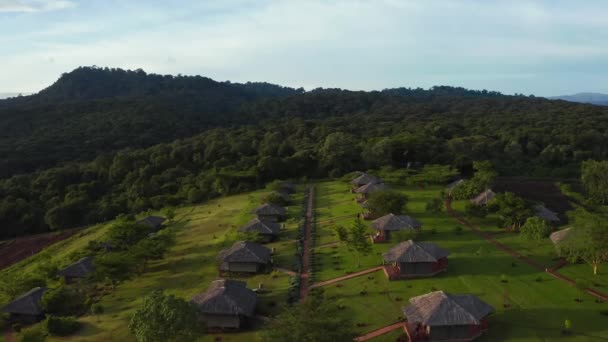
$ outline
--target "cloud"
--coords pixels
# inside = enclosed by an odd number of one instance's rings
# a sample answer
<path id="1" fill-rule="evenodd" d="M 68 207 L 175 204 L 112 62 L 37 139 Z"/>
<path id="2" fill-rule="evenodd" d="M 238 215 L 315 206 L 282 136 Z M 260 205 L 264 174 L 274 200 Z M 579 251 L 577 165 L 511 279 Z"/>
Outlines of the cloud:
<path id="1" fill-rule="evenodd" d="M 397 86 L 427 86 L 447 84 L 512 92 L 546 94 L 571 92 L 588 84 L 606 84 L 598 81 L 608 76 L 608 35 L 608 21 L 604 19 L 608 4 L 602 1 L 588 2 L 585 6 L 565 1 L 473 1 L 421 0 L 417 1 L 373 0 L 346 1 L 302 0 L 253 2 L 241 0 L 238 6 L 230 1 L 183 2 L 181 6 L 141 6 L 137 3 L 120 2 L 116 7 L 105 7 L 89 13 L 81 6 L 79 16 L 64 22 L 43 26 L 0 39 L 16 50 L 0 56 L 0 89 L 30 91 L 47 86 L 62 73 L 82 65 L 92 65 L 143 69 L 149 72 L 179 74 L 200 74 L 220 80 L 247 81 L 265 81 L 309 88 L 319 86 L 358 89 L 378 89 Z M 56 63 L 46 63 L 51 55 Z"/>
<path id="2" fill-rule="evenodd" d="M 19 13 L 23 13 L 44 12 L 67 9 L 75 7 L 76 3 L 72 1 L 66 0 L 0 0 L 0 12 Z"/>

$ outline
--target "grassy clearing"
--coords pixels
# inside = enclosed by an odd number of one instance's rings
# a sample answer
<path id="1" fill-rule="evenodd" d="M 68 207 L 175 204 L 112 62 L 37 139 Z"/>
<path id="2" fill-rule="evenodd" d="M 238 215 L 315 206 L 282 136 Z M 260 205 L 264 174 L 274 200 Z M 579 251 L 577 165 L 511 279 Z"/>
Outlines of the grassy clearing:
<path id="1" fill-rule="evenodd" d="M 132 315 L 144 296 L 156 289 L 163 289 L 168 293 L 186 299 L 206 289 L 211 281 L 218 277 L 216 256 L 221 249 L 228 247 L 232 244 L 235 229 L 252 218 L 251 210 L 259 204 L 259 198 L 262 192 L 255 192 L 210 201 L 202 205 L 177 209 L 175 222 L 169 226 L 176 231 L 176 244 L 167 254 L 166 258 L 151 263 L 147 272 L 140 276 L 120 284 L 116 290 L 105 295 L 100 303 L 106 311 L 98 317 L 86 316 L 79 318 L 84 327 L 75 335 L 69 338 L 73 341 L 129 341 L 134 340 L 127 328 Z M 289 286 L 288 275 L 276 272 L 238 279 L 246 281 L 250 288 L 264 287 L 259 296 L 259 313 L 263 315 L 275 315 L 286 301 Z M 33 268 L 39 260 L 44 260 L 45 255 L 51 255 L 55 258 L 63 258 L 73 251 L 83 248 L 89 240 L 101 238 L 110 224 L 85 229 L 83 236 L 77 235 L 47 249 L 43 254 L 35 256 L 11 267 L 11 271 L 28 270 Z M 280 240 L 266 245 L 276 249 L 274 257 L 276 266 L 293 269 L 295 260 L 295 241 L 298 219 L 290 219 L 286 224 Z M 211 341 L 220 335 L 223 341 L 252 341 L 257 339 L 257 331 L 248 331 L 234 334 L 220 334 L 206 335 L 200 340 Z M 289 207 L 289 214 L 293 217 L 300 217 L 302 195 L 294 195 L 294 205 Z M 49 341 L 62 340 L 50 337 Z"/>
<path id="2" fill-rule="evenodd" d="M 344 313 L 358 323 L 357 332 L 362 334 L 394 322 L 402 317 L 401 308 L 408 303 L 409 298 L 436 290 L 443 290 L 455 293 L 470 293 L 475 294 L 495 307 L 498 312 L 491 317 L 489 334 L 483 337 L 483 341 L 507 340 L 512 341 L 549 341 L 559 340 L 588 341 L 608 338 L 608 317 L 600 315 L 600 310 L 606 310 L 605 304 L 597 304 L 589 295 L 584 295 L 582 304 L 573 301 L 580 293 L 572 287 L 512 258 L 466 229 L 459 232 L 454 228 L 459 226 L 458 222 L 444 213 L 437 215 L 427 214 L 424 209 L 425 203 L 438 195 L 440 189 L 432 187 L 427 189 L 403 188 L 397 189 L 409 195 L 408 214 L 423 222 L 423 232 L 419 238 L 420 241 L 432 241 L 451 252 L 448 271 L 433 278 L 389 282 L 383 273 L 379 272 L 327 286 L 325 291 L 329 297 L 345 306 Z M 321 249 L 326 256 L 321 257 L 316 271 L 317 281 L 337 275 L 330 255 L 338 253 L 345 268 L 356 270 L 352 258 L 341 247 L 335 248 Z M 534 249 L 519 242 L 518 237 L 506 235 L 503 241 L 515 248 L 520 247 Z M 571 319 L 575 335 L 564 337 L 561 332 L 565 319 Z M 396 243 L 374 245 L 374 253 L 381 253 Z M 378 264 L 379 256 L 371 255 L 367 265 L 363 262 L 359 269 L 368 268 L 371 263 Z M 542 247 L 537 256 L 543 261 L 543 255 L 549 255 L 549 248 Z M 325 216 L 335 215 L 330 208 L 317 216 L 320 221 Z M 394 332 L 377 340 L 387 341 L 394 336 L 399 336 L 399 332 Z M 323 193 L 321 189 L 326 184 L 334 188 L 339 186 L 331 183 L 322 183 L 318 185 L 320 197 Z M 477 222 L 485 230 L 492 230 L 496 227 Z M 506 277 L 507 283 L 501 281 L 502 274 Z M 326 192 L 324 196 L 337 196 Z"/>

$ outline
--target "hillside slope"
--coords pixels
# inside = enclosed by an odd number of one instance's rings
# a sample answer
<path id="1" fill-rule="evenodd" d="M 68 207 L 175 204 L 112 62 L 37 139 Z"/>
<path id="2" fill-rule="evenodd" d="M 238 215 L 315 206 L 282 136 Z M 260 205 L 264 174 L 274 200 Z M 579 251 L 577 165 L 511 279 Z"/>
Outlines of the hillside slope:
<path id="1" fill-rule="evenodd" d="M 9 99 L 0 101 L 0 155 L 0 177 L 41 169 L 66 161 L 91 161 L 96 155 L 129 147 L 144 147 L 193 135 L 203 130 L 232 122 L 230 114 L 243 103 L 260 99 L 297 94 L 299 90 L 262 83 L 241 84 L 215 81 L 205 77 L 167 76 L 148 74 L 140 70 L 126 71 L 121 69 L 79 68 L 62 76 L 57 82 L 37 94 Z"/>

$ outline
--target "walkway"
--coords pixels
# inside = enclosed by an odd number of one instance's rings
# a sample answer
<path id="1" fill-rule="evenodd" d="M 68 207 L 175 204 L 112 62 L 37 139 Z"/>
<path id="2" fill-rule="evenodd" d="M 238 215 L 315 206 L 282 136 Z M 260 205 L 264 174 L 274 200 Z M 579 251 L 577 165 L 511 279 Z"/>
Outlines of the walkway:
<path id="1" fill-rule="evenodd" d="M 544 272 L 571 285 L 577 284 L 574 280 L 558 273 L 556 269 L 550 269 L 531 259 L 521 254 L 493 238 L 491 234 L 483 232 L 477 227 L 464 219 L 455 212 L 451 206 L 451 199 L 446 199 L 445 204 L 448 213 L 463 225 L 471 229 L 472 232 L 504 251 L 516 258 L 526 263 L 540 271 Z M 608 301 L 608 295 L 593 289 L 587 289 L 586 292 L 591 295 L 604 301 Z"/>
<path id="2" fill-rule="evenodd" d="M 4 336 L 6 342 L 13 342 L 15 341 L 12 329 L 9 327 L 5 329 Z"/>
<path id="3" fill-rule="evenodd" d="M 384 269 L 384 266 L 379 266 L 372 268 L 358 272 L 349 274 L 336 278 L 316 283 L 311 285 L 310 288 L 314 288 L 328 285 L 336 283 L 345 280 L 353 278 L 358 277 Z"/>
<path id="4" fill-rule="evenodd" d="M 355 338 L 354 341 L 359 342 L 366 341 L 377 337 L 388 333 L 398 329 L 405 329 L 405 325 L 404 322 L 398 322 L 378 329 L 370 332 L 366 334 Z"/>
<path id="5" fill-rule="evenodd" d="M 303 300 L 307 298 L 309 290 L 310 264 L 311 235 L 314 207 L 314 187 L 310 186 L 308 193 L 308 198 L 305 221 L 304 232 L 303 236 L 302 267 L 300 277 L 300 299 Z"/>
<path id="6" fill-rule="evenodd" d="M 298 274 L 297 272 L 293 271 L 283 268 L 277 267 L 273 267 L 273 270 L 280 272 L 285 273 L 291 276 L 297 276 Z"/>

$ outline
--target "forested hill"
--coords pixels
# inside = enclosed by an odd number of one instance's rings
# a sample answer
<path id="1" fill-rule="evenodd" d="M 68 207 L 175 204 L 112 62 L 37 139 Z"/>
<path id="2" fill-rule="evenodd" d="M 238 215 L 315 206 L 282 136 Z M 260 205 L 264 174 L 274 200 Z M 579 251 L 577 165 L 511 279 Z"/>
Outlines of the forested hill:
<path id="1" fill-rule="evenodd" d="M 144 147 L 193 135 L 209 128 L 235 122 L 230 116 L 241 104 L 261 99 L 293 95 L 304 91 L 265 83 L 249 83 L 243 84 L 215 81 L 205 77 L 169 76 L 146 74 L 143 70 L 131 71 L 116 69 L 83 67 L 65 74 L 55 83 L 37 94 L 0 100 L 0 139 L 0 178 L 44 168 L 66 161 L 91 160 L 98 154 L 128 147 Z"/>
<path id="2" fill-rule="evenodd" d="M 218 196 L 254 189 L 273 179 L 286 178 L 340 176 L 352 170 L 416 167 L 427 164 L 454 165 L 466 174 L 474 160 L 490 160 L 501 175 L 530 175 L 538 177 L 578 177 L 581 162 L 588 159 L 608 160 L 608 107 L 597 106 L 523 96 L 505 96 L 498 93 L 449 87 L 435 87 L 428 90 L 403 88 L 369 92 L 334 89 L 318 89 L 307 92 L 265 84 L 241 84 L 219 83 L 207 79 L 144 75 L 140 72 L 98 69 L 79 69 L 67 75 L 41 94 L 0 102 L 0 169 L 6 179 L 0 179 L 0 237 L 80 226 L 113 218 L 119 214 L 201 201 Z M 115 73 L 143 80 L 123 89 L 91 91 L 91 81 L 80 74 L 100 75 L 101 84 L 121 86 L 105 77 Z M 13 174 L 35 169 L 39 171 L 17 175 Z M 52 96 L 64 99 L 53 103 Z"/>

